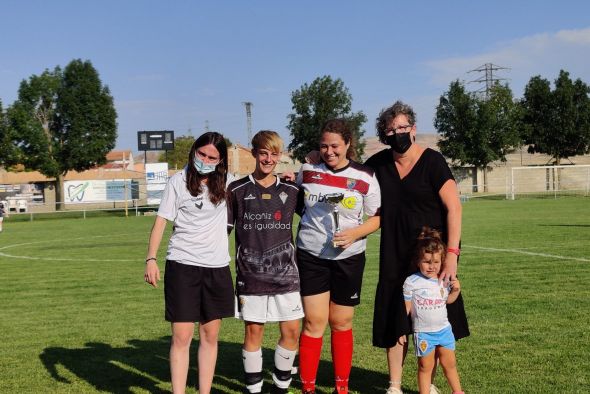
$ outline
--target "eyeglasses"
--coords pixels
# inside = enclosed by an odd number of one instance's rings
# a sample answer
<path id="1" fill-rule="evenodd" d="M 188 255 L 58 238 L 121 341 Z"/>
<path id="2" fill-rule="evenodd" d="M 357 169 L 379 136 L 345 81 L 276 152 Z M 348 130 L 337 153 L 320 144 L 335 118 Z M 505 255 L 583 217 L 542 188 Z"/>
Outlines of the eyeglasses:
<path id="1" fill-rule="evenodd" d="M 409 132 L 413 126 L 411 125 L 404 125 L 394 128 L 390 128 L 385 130 L 386 135 L 392 133 L 394 134 L 400 132 Z"/>

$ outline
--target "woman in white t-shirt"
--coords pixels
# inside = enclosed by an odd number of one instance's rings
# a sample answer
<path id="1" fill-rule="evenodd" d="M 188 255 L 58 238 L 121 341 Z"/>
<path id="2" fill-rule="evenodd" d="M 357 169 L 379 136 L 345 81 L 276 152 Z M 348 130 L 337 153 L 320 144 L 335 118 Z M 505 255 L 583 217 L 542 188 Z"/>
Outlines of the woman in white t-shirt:
<path id="1" fill-rule="evenodd" d="M 379 211 L 381 203 L 380 187 L 371 169 L 354 161 L 354 134 L 350 123 L 343 119 L 334 119 L 326 122 L 322 127 L 319 140 L 321 162 L 315 164 L 305 163 L 298 174 L 297 183 L 300 187 L 303 209 L 297 237 L 297 261 L 300 277 L 301 293 L 305 315 L 299 345 L 300 375 L 303 394 L 315 394 L 315 382 L 322 349 L 325 328 L 329 324 L 331 331 L 331 345 L 335 384 L 335 393 L 348 394 L 348 381 L 352 364 L 353 348 L 353 327 L 354 307 L 360 303 L 363 271 L 365 263 L 366 236 L 378 229 L 380 224 Z"/>
<path id="2" fill-rule="evenodd" d="M 190 151 L 188 165 L 168 180 L 150 236 L 145 272 L 145 281 L 155 287 L 160 279 L 160 273 L 156 257 L 167 221 L 172 221 L 174 226 L 167 250 L 164 282 L 165 286 L 165 319 L 171 322 L 172 335 L 170 351 L 170 363 L 173 393 L 184 393 L 189 365 L 189 348 L 193 337 L 195 321 L 199 323 L 198 369 L 200 393 L 210 393 L 217 358 L 218 338 L 222 318 L 234 315 L 234 298 L 232 281 L 229 266 L 230 258 L 228 248 L 226 196 L 226 186 L 232 179 L 228 179 L 227 147 L 223 136 L 215 132 L 208 132 L 197 138 Z"/>

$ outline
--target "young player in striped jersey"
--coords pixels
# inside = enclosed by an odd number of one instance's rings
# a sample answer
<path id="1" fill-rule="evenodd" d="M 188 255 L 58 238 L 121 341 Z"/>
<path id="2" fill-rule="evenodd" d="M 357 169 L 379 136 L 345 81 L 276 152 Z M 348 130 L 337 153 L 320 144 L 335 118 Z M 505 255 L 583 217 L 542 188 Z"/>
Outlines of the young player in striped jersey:
<path id="1" fill-rule="evenodd" d="M 303 315 L 300 293 L 299 279 L 292 234 L 292 222 L 296 207 L 299 188 L 295 184 L 283 181 L 273 173 L 281 155 L 283 142 L 275 131 L 260 131 L 252 139 L 252 154 L 256 160 L 255 172 L 229 185 L 228 226 L 235 229 L 236 249 L 236 290 L 238 298 L 236 316 L 245 321 L 245 335 L 242 353 L 245 373 L 246 393 L 261 393 L 263 383 L 261 346 L 266 322 L 278 322 L 281 335 L 275 350 L 273 377 L 273 393 L 286 393 L 291 382 L 291 372 L 297 349 L 299 330 L 299 320 Z"/>

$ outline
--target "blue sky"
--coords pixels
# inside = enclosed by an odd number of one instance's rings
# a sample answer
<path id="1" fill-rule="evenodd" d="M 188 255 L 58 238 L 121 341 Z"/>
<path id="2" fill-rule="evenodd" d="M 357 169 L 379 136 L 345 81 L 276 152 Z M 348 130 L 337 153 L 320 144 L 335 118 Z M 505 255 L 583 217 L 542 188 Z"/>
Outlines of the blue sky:
<path id="1" fill-rule="evenodd" d="M 507 79 L 516 97 L 520 97 L 530 76 L 539 75 L 553 81 L 561 68 L 590 84 L 590 1 L 399 1 L 141 1 L 137 0 L 65 1 L 45 1 L 7 0 L 0 6 L 0 98 L 5 108 L 15 100 L 20 81 L 57 65 L 64 66 L 74 58 L 89 59 L 98 70 L 102 80 L 111 90 L 118 113 L 118 148 L 137 149 L 137 131 L 171 129 L 178 135 L 200 135 L 207 121 L 210 129 L 220 131 L 235 142 L 247 144 L 246 116 L 242 101 L 252 101 L 252 130 L 275 129 L 289 142 L 287 115 L 291 112 L 291 92 L 323 74 L 342 79 L 353 97 L 353 111 L 364 111 L 369 120 L 365 125 L 366 137 L 375 135 L 374 120 L 382 108 L 400 98 L 413 106 L 418 113 L 418 132 L 434 133 L 432 121 L 438 99 L 454 79 L 469 81 L 481 76 L 467 72 L 487 62 L 510 68 L 497 74 Z M 469 83 L 468 88 L 475 90 L 482 86 Z"/>

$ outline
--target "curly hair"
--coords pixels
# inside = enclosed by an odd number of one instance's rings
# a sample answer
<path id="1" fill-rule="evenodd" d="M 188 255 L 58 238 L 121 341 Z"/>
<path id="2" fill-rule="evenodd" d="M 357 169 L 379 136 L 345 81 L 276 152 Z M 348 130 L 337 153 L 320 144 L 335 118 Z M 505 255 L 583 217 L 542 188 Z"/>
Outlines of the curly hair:
<path id="1" fill-rule="evenodd" d="M 442 240 L 442 235 L 440 231 L 431 228 L 427 226 L 423 226 L 420 234 L 416 240 L 415 245 L 414 253 L 411 264 L 412 269 L 417 270 L 419 262 L 421 261 L 426 253 L 433 254 L 439 253 L 441 256 L 441 261 L 444 261 L 446 254 L 446 248 L 445 244 Z"/>
<path id="2" fill-rule="evenodd" d="M 357 160 L 356 149 L 356 141 L 354 137 L 353 131 L 348 121 L 340 118 L 330 119 L 324 123 L 321 129 L 321 135 L 326 132 L 338 134 L 340 135 L 346 144 L 350 144 L 346 154 L 346 158 L 353 160 Z"/>
<path id="3" fill-rule="evenodd" d="M 398 100 L 394 104 L 389 107 L 382 109 L 376 121 L 376 125 L 377 135 L 381 143 L 386 144 L 386 131 L 389 125 L 393 119 L 399 115 L 406 115 L 408 121 L 411 126 L 415 125 L 416 121 L 416 115 L 413 109 L 410 105 L 404 103 Z"/>

